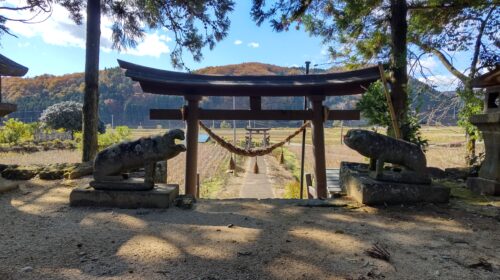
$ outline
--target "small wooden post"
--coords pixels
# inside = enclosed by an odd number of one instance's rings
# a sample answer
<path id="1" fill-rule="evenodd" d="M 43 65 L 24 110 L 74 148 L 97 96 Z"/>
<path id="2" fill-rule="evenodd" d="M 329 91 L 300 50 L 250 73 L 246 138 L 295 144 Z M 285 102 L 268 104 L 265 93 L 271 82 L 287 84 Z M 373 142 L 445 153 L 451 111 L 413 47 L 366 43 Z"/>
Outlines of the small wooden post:
<path id="1" fill-rule="evenodd" d="M 187 147 L 186 156 L 185 185 L 185 193 L 192 196 L 197 197 L 197 156 L 199 124 L 198 125 L 199 117 L 199 102 L 202 98 L 199 96 L 185 96 L 185 98 L 188 102 L 187 109 L 187 116 L 186 120 L 187 124 L 186 143 L 186 149 Z"/>
<path id="2" fill-rule="evenodd" d="M 197 174 L 197 178 L 196 176 L 197 184 L 197 194 L 196 198 L 200 198 L 200 177 L 198 172 Z"/>
<path id="3" fill-rule="evenodd" d="M 312 199 L 316 197 L 314 196 L 315 192 L 314 188 L 312 186 L 312 178 L 311 174 L 307 173 L 305 176 L 306 186 L 308 199 Z"/>
<path id="4" fill-rule="evenodd" d="M 314 174 L 316 185 L 316 189 L 317 197 L 323 199 L 327 198 L 326 164 L 325 159 L 325 152 L 324 129 L 323 125 L 324 119 L 324 108 L 321 102 L 324 100 L 324 96 L 312 96 L 308 98 L 312 101 L 311 102 L 313 114 L 312 121 L 312 141 L 313 145 L 314 165 Z"/>
<path id="5" fill-rule="evenodd" d="M 267 144 L 266 140 L 267 136 L 267 131 L 264 130 L 263 133 L 263 147 L 266 148 L 267 148 Z"/>
<path id="6" fill-rule="evenodd" d="M 340 136 L 340 143 L 341 145 L 345 144 L 343 142 L 343 121 L 341 121 L 341 125 Z"/>

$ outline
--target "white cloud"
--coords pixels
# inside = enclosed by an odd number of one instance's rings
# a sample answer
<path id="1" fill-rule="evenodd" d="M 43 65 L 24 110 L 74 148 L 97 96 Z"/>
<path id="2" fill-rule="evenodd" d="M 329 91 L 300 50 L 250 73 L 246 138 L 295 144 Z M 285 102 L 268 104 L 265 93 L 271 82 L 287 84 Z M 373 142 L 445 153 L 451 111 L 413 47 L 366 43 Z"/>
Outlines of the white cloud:
<path id="1" fill-rule="evenodd" d="M 417 68 L 421 66 L 425 69 L 422 69 L 427 72 L 432 72 L 438 69 L 438 64 L 436 60 L 433 56 L 429 55 L 419 59 L 419 64 L 415 64 L 416 60 L 414 59 L 413 58 L 410 62 L 410 65 L 415 65 Z"/>
<path id="2" fill-rule="evenodd" d="M 85 25 L 76 25 L 69 17 L 69 12 L 64 8 L 54 4 L 52 16 L 44 21 L 34 24 L 24 24 L 19 22 L 11 21 L 7 22 L 7 26 L 14 34 L 29 38 L 39 36 L 47 44 L 66 47 L 76 47 L 85 49 Z M 143 41 L 138 43 L 137 48 L 124 50 L 123 53 L 140 56 L 149 56 L 158 57 L 164 53 L 169 53 L 171 48 L 166 44 L 173 39 L 165 35 L 156 32 L 146 34 Z M 112 21 L 106 17 L 101 17 L 101 38 L 100 42 L 101 50 L 105 52 L 112 52 L 112 43 L 111 39 L 112 31 Z M 16 12 L 6 16 L 18 18 L 27 18 L 27 15 Z"/>
<path id="3" fill-rule="evenodd" d="M 29 38 L 40 36 L 45 43 L 53 45 L 78 47 L 85 48 L 85 31 L 84 26 L 77 26 L 69 17 L 69 13 L 63 8 L 54 4 L 52 16 L 46 20 L 39 23 L 31 24 L 26 24 L 14 21 L 8 21 L 6 24 L 12 33 Z M 15 12 L 10 15 L 11 17 L 18 18 L 26 18 L 30 16 L 25 13 Z M 44 16 L 40 15 L 32 21 L 42 20 Z"/>
<path id="4" fill-rule="evenodd" d="M 241 45 L 243 42 L 240 40 L 235 40 L 234 43 L 236 45 Z"/>
<path id="5" fill-rule="evenodd" d="M 432 71 L 433 70 L 437 67 L 437 63 L 434 57 L 433 56 L 429 56 L 425 58 L 420 60 L 420 63 L 423 67 L 428 68 Z"/>
<path id="6" fill-rule="evenodd" d="M 171 41 L 171 38 L 163 35 L 160 35 L 156 32 L 152 34 L 147 34 L 142 42 L 138 44 L 135 49 L 128 49 L 123 51 L 123 53 L 139 56 L 148 56 L 159 57 L 161 54 L 170 52 L 170 47 L 164 43 Z"/>
<path id="7" fill-rule="evenodd" d="M 320 54 L 324 56 L 329 55 L 329 47 L 327 46 L 322 46 L 321 51 L 320 49 Z"/>
<path id="8" fill-rule="evenodd" d="M 259 43 L 256 42 L 252 42 L 248 44 L 248 47 L 254 48 L 258 48 L 260 46 Z"/>
<path id="9" fill-rule="evenodd" d="M 436 87 L 436 89 L 437 89 L 441 91 L 454 90 L 458 86 L 459 80 L 454 76 L 450 74 L 451 75 L 439 75 L 427 76 L 426 78 L 422 77 L 418 78 L 419 81 L 429 84 Z"/>

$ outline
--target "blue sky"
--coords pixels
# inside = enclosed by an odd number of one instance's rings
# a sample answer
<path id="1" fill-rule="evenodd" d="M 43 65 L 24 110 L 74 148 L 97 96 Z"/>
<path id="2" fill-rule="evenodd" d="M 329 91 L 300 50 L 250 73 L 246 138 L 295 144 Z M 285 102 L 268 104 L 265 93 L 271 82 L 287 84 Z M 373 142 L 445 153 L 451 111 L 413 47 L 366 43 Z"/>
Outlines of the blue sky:
<path id="1" fill-rule="evenodd" d="M 217 44 L 214 50 L 204 50 L 204 59 L 199 63 L 193 62 L 187 51 L 184 57 L 187 66 L 191 69 L 197 69 L 208 66 L 214 66 L 247 62 L 260 62 L 274 64 L 282 66 L 294 66 L 303 65 L 306 60 L 310 60 L 314 64 L 320 64 L 329 61 L 325 51 L 327 46 L 323 46 L 319 38 L 311 37 L 302 30 L 291 29 L 287 32 L 276 33 L 270 27 L 268 22 L 259 27 L 254 23 L 249 15 L 250 11 L 251 1 L 238 1 L 235 10 L 230 14 L 231 26 L 228 36 L 222 41 Z M 1 47 L 0 52 L 10 58 L 30 68 L 27 76 L 31 77 L 47 73 L 57 75 L 84 71 L 85 46 L 85 26 L 76 26 L 68 17 L 67 12 L 62 8 L 56 6 L 51 17 L 43 23 L 31 24 L 12 23 L 8 25 L 17 38 L 7 35 L 1 38 Z M 116 59 L 121 59 L 135 63 L 157 68 L 172 70 L 169 53 L 175 46 L 168 31 L 150 31 L 136 49 L 130 49 L 120 53 L 110 48 L 110 21 L 103 17 L 100 62 L 101 69 L 117 66 Z M 440 89 L 445 90 L 454 88 L 452 77 L 434 57 L 426 57 L 423 61 L 433 72 L 428 74 Z M 18 0 L 7 0 L 12 2 Z"/>

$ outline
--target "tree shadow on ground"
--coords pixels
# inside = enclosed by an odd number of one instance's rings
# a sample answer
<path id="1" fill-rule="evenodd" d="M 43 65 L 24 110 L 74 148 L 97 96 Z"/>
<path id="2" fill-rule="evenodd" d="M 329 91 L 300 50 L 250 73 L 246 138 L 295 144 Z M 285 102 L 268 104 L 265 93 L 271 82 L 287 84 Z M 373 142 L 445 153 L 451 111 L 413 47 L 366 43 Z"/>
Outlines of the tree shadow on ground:
<path id="1" fill-rule="evenodd" d="M 97 278 L 132 279 L 362 279 L 379 278 L 394 279 L 493 279 L 496 271 L 470 268 L 466 266 L 476 262 L 480 257 L 486 259 L 496 267 L 500 265 L 499 257 L 494 254 L 500 249 L 498 220 L 482 217 L 443 205 L 424 204 L 412 206 L 379 208 L 360 206 L 328 208 L 296 206 L 285 200 L 258 200 L 246 199 L 222 200 L 200 200 L 192 211 L 172 208 L 166 210 L 86 208 L 69 208 L 68 203 L 69 188 L 60 186 L 46 187 L 40 186 L 25 194 L 20 190 L 0 196 L 0 225 L 0 271 L 13 279 L 78 279 Z M 368 257 L 364 252 L 375 243 L 383 244 L 391 253 L 391 263 Z M 25 266 L 33 266 L 33 272 L 19 272 Z"/>

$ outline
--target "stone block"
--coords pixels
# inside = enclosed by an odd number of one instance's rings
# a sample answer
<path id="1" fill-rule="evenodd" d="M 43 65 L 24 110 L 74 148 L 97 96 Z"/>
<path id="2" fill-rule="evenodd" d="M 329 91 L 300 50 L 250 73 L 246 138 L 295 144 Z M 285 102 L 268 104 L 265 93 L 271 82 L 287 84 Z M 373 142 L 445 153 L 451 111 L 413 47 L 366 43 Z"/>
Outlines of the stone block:
<path id="1" fill-rule="evenodd" d="M 131 191 L 109 190 L 96 190 L 89 186 L 81 188 L 75 188 L 70 195 L 70 206 L 97 207 L 102 207 L 125 208 L 131 209 L 140 208 L 167 208 L 171 206 L 179 193 L 179 186 L 176 184 L 157 184 L 154 189 L 146 191 Z"/>
<path id="2" fill-rule="evenodd" d="M 394 204 L 403 204 L 420 202 L 447 203 L 449 200 L 450 189 L 445 187 L 432 184 L 413 184 L 379 181 L 371 178 L 366 170 L 368 165 L 356 163 L 342 162 L 340 170 L 340 185 L 343 191 L 358 202 L 369 205 Z"/>
<path id="3" fill-rule="evenodd" d="M 0 194 L 6 192 L 17 189 L 19 187 L 19 183 L 14 181 L 7 180 L 0 177 Z"/>
<path id="4" fill-rule="evenodd" d="M 475 193 L 483 195 L 494 195 L 496 196 L 500 195 L 500 182 L 479 177 L 469 177 L 467 180 L 467 185 L 470 190 Z"/>
<path id="5" fill-rule="evenodd" d="M 1 172 L 1 176 L 7 179 L 12 180 L 29 180 L 33 178 L 40 172 L 41 168 L 36 166 L 21 166 L 17 167 L 11 166 Z"/>

